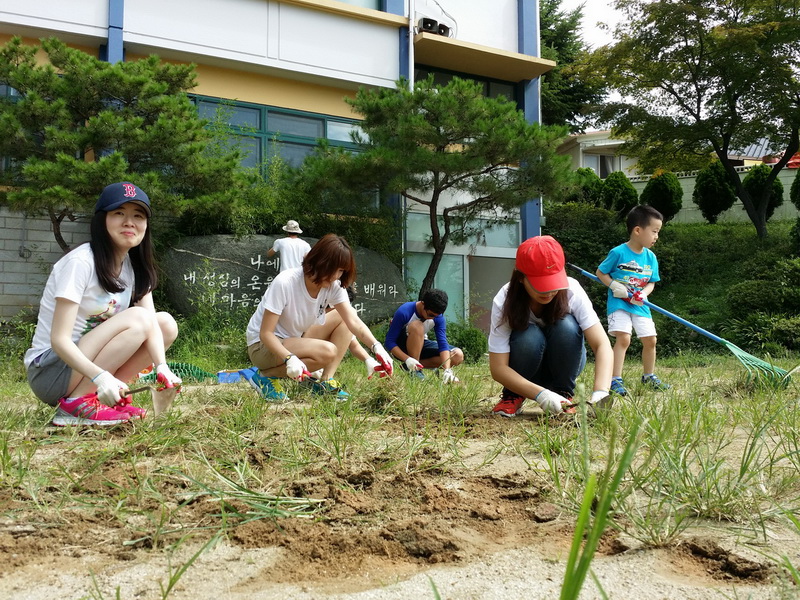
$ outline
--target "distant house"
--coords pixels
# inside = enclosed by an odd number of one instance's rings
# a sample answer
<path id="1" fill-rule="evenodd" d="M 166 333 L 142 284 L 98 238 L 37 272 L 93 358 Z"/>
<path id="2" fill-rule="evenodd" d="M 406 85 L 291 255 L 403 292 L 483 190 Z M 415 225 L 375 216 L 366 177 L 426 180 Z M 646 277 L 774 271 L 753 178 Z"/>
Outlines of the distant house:
<path id="1" fill-rule="evenodd" d="M 622 171 L 629 177 L 634 177 L 638 175 L 636 168 L 636 160 L 619 152 L 625 142 L 621 139 L 613 138 L 609 130 L 572 135 L 563 143 L 559 147 L 557 152 L 562 155 L 569 155 L 572 160 L 573 169 L 591 167 L 602 180 L 611 172 Z M 762 162 L 770 153 L 767 140 L 762 140 L 739 151 L 731 152 L 729 158 L 735 166 L 751 166 Z"/>
<path id="2" fill-rule="evenodd" d="M 637 192 L 641 193 L 650 178 L 649 174 L 638 174 L 636 167 L 636 160 L 620 153 L 624 140 L 612 138 L 610 130 L 572 135 L 560 145 L 556 152 L 571 157 L 573 170 L 585 167 L 591 168 L 604 180 L 611 172 L 622 171 L 628 176 Z M 768 164 L 777 162 L 778 156 L 772 154 L 767 140 L 762 140 L 738 151 L 729 153 L 729 158 L 742 176 L 754 165 L 764 163 Z M 673 222 L 702 222 L 704 219 L 699 209 L 691 200 L 697 171 L 688 171 L 676 174 L 684 192 L 682 209 Z M 784 203 L 775 213 L 772 219 L 797 219 L 798 212 L 789 200 L 789 191 L 796 174 L 796 169 L 800 167 L 800 153 L 797 153 L 779 174 L 779 178 L 784 187 L 785 199 Z M 749 219 L 738 201 L 732 208 L 721 215 L 720 221 L 745 221 Z"/>
<path id="3" fill-rule="evenodd" d="M 619 151 L 623 144 L 623 140 L 612 138 L 609 130 L 572 135 L 558 147 L 557 152 L 562 155 L 569 155 L 572 160 L 573 169 L 584 168 L 592 168 L 604 180 L 611 172 L 622 171 L 630 177 L 635 175 L 636 160 L 620 154 Z"/>

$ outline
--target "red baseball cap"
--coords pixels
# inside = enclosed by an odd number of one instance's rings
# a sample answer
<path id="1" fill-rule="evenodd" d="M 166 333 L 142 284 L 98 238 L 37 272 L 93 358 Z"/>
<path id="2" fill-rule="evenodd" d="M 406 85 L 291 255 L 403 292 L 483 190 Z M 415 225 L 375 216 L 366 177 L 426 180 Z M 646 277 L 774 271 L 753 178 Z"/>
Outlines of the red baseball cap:
<path id="1" fill-rule="evenodd" d="M 515 268 L 524 274 L 533 288 L 540 293 L 569 288 L 565 268 L 565 259 L 562 247 L 552 236 L 545 235 L 530 238 L 520 245 L 516 254 Z"/>

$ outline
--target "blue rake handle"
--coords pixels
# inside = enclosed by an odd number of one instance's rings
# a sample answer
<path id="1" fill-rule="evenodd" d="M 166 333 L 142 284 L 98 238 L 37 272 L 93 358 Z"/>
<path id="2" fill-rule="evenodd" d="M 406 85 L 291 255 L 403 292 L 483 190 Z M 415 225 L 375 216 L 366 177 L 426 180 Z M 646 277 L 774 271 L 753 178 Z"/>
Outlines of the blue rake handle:
<path id="1" fill-rule="evenodd" d="M 647 300 L 643 300 L 643 304 L 654 310 L 699 333 L 718 343 L 728 346 L 732 344 L 716 335 L 656 305 Z M 575 265 L 568 263 L 568 266 L 578 271 L 583 275 L 603 285 L 605 285 L 597 276 Z"/>

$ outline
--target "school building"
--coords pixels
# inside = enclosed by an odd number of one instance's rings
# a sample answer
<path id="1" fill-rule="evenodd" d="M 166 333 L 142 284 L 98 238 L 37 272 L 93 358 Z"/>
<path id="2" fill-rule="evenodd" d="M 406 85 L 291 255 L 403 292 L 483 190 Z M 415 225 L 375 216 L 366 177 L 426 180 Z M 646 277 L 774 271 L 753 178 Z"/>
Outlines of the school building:
<path id="1" fill-rule="evenodd" d="M 79 2 L 54 2 L 50 0 L 5 0 L 0 7 L 0 45 L 16 34 L 32 45 L 44 37 L 57 37 L 71 46 L 108 61 L 134 60 L 154 53 L 164 60 L 197 64 L 197 86 L 192 92 L 201 115 L 209 117 L 225 102 L 234 136 L 247 153 L 246 164 L 257 165 L 277 143 L 278 152 L 291 164 L 298 165 L 322 137 L 334 145 L 350 146 L 350 131 L 358 121 L 343 98 L 352 97 L 360 86 L 392 88 L 401 76 L 414 80 L 432 75 L 442 84 L 455 75 L 480 81 L 489 96 L 504 95 L 515 100 L 530 122 L 539 121 L 539 77 L 555 64 L 539 57 L 539 0 L 83 0 Z M 435 283 L 451 296 L 450 317 L 460 317 L 490 306 L 492 295 L 510 277 L 515 250 L 520 240 L 539 233 L 541 202 L 534 198 L 521 210 L 518 224 L 486 230 L 480 241 L 448 249 Z M 421 283 L 431 255 L 424 241 L 429 232 L 427 215 L 410 205 L 404 236 L 407 251 L 406 276 Z M 4 263 L 15 255 L 21 233 L 12 226 L 23 222 L 23 216 L 4 213 L 6 245 L 0 240 Z M 28 277 L 27 286 L 41 286 L 25 295 L 28 303 L 41 292 L 45 276 L 40 273 Z M 25 291 L 19 272 L 14 283 L 1 281 L 3 295 Z M 44 253 L 37 259 L 51 265 L 54 257 Z M 4 305 L 0 319 L 17 313 Z"/>

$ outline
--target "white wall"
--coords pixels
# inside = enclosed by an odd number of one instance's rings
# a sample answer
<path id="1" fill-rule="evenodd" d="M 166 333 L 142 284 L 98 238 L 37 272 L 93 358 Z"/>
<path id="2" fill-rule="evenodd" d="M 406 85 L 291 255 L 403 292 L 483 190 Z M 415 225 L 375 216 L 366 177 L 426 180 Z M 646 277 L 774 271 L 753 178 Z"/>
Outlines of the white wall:
<path id="1" fill-rule="evenodd" d="M 517 0 L 437 0 L 443 10 L 453 17 L 457 26 L 457 39 L 464 41 L 518 53 Z M 432 19 L 443 13 L 433 0 L 415 0 L 418 13 L 431 13 Z"/>
<path id="2" fill-rule="evenodd" d="M 5 0 L 0 5 L 0 21 L 3 25 L 3 31 L 11 33 L 27 34 L 26 28 L 50 30 L 54 32 L 62 32 L 102 39 L 107 37 L 108 19 L 108 0 L 55 1 L 51 0 L 27 0 L 23 2 L 12 2 Z"/>
<path id="3" fill-rule="evenodd" d="M 126 0 L 125 45 L 137 51 L 158 53 L 163 56 L 171 56 L 165 49 L 185 55 L 238 61 L 273 70 L 272 74 L 295 78 L 310 75 L 369 85 L 392 86 L 399 75 L 399 34 L 397 25 L 377 23 L 273 1 L 257 0 L 144 0 Z"/>
<path id="4" fill-rule="evenodd" d="M 361 84 L 392 87 L 399 76 L 400 29 L 396 23 L 376 22 L 269 0 L 126 0 L 123 28 L 126 50 L 138 54 L 157 54 L 161 57 L 215 64 L 224 61 L 237 61 L 244 67 L 294 79 L 325 78 L 334 82 L 345 82 L 354 88 Z M 36 36 L 47 35 L 51 31 L 72 42 L 88 35 L 94 42 L 107 38 L 108 0 L 84 0 L 77 2 L 46 0 L 4 0 L 0 8 L 0 31 Z"/>
<path id="5" fill-rule="evenodd" d="M 673 222 L 680 223 L 689 223 L 706 222 L 698 206 L 692 200 L 695 184 L 695 175 L 689 176 L 679 176 L 678 179 L 684 191 L 681 211 L 674 217 Z M 796 219 L 800 214 L 789 198 L 790 188 L 798 172 L 798 169 L 789 169 L 783 168 L 778 176 L 784 188 L 784 203 L 777 208 L 771 220 Z M 722 213 L 719 217 L 719 222 L 746 222 L 750 219 L 738 199 L 732 208 Z M 648 181 L 648 177 L 635 178 L 632 183 L 638 194 L 642 192 Z M 740 177 L 744 179 L 745 173 L 740 171 Z"/>

